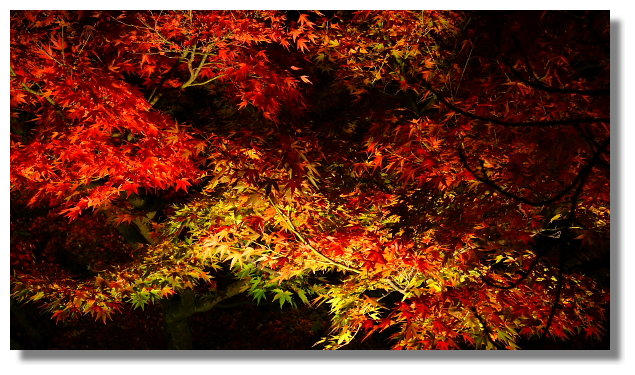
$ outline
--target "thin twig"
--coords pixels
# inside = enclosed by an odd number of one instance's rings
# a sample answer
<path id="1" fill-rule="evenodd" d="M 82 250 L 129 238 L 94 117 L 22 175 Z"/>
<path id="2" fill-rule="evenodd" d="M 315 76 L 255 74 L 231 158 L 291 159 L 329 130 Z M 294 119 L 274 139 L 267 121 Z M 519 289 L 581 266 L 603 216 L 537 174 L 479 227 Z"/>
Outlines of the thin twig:
<path id="1" fill-rule="evenodd" d="M 267 198 L 276 211 L 285 221 L 288 225 L 290 230 L 295 234 L 298 239 L 303 243 L 316 255 L 328 263 L 334 265 L 338 267 L 357 274 L 362 272 L 358 269 L 350 267 L 338 262 L 323 254 L 314 247 L 297 229 L 293 223 L 290 218 L 285 215 L 271 198 L 272 197 L 267 196 Z"/>
<path id="2" fill-rule="evenodd" d="M 462 143 L 459 144 L 458 151 L 460 159 L 464 167 L 478 180 L 490 186 L 500 193 L 510 198 L 514 199 L 532 206 L 543 206 L 555 202 L 567 194 L 585 178 L 599 160 L 601 155 L 610 142 L 610 138 L 605 139 L 589 161 L 578 173 L 571 183 L 558 193 L 549 198 L 541 200 L 532 200 L 511 192 L 505 189 L 490 179 L 483 167 L 481 168 L 482 174 L 479 175 L 468 163 Z"/>
<path id="3" fill-rule="evenodd" d="M 570 229 L 575 219 L 575 210 L 577 209 L 578 201 L 590 172 L 590 170 L 587 170 L 584 177 L 582 178 L 573 195 L 562 236 L 562 243 L 559 247 L 558 274 L 557 279 L 556 291 L 549 316 L 546 324 L 544 328 L 543 335 L 547 334 L 552 324 L 561 299 L 562 288 L 564 281 L 564 265 L 566 253 L 563 251 L 565 247 L 569 248 L 569 243 L 571 236 Z"/>
<path id="4" fill-rule="evenodd" d="M 422 85 L 431 92 L 442 102 L 447 106 L 456 112 L 470 118 L 499 125 L 510 127 L 514 127 L 535 126 L 540 127 L 544 126 L 567 125 L 573 125 L 581 123 L 609 122 L 611 118 L 605 117 L 588 117 L 572 118 L 556 120 L 546 120 L 519 122 L 507 121 L 492 117 L 481 116 L 458 107 L 437 90 L 433 88 L 429 82 L 423 80 Z"/>
<path id="5" fill-rule="evenodd" d="M 490 329 L 485 320 L 477 312 L 475 307 L 471 307 L 470 309 L 475 316 L 476 317 L 483 328 L 484 334 L 487 340 L 498 349 L 502 350 L 506 349 L 506 348 L 492 338 L 492 334 Z"/>
<path id="6" fill-rule="evenodd" d="M 516 287 L 522 283 L 530 275 L 534 268 L 539 262 L 541 258 L 540 256 L 536 256 L 533 260 L 529 267 L 526 271 L 524 270 L 520 272 L 521 277 L 517 280 L 507 285 L 501 284 L 492 280 L 485 275 L 483 275 L 482 279 L 484 283 L 490 286 L 500 289 L 512 289 Z"/>

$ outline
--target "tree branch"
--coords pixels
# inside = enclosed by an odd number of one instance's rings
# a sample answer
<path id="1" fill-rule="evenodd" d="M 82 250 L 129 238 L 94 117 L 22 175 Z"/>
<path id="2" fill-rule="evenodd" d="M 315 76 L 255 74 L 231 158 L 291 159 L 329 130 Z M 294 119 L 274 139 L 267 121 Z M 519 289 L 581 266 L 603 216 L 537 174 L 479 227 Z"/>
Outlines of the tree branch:
<path id="1" fill-rule="evenodd" d="M 531 80 L 524 79 L 524 77 L 509 62 L 502 58 L 503 63 L 508 66 L 517 79 L 531 87 L 547 92 L 556 93 L 571 94 L 594 95 L 598 96 L 610 94 L 610 89 L 584 90 L 551 87 L 543 84 L 536 75 L 534 71 L 529 57 L 517 37 L 513 34 L 512 38 L 515 46 L 524 61 Z"/>
<path id="2" fill-rule="evenodd" d="M 571 183 L 558 193 L 551 197 L 543 200 L 532 200 L 506 190 L 489 178 L 483 167 L 481 167 L 483 173 L 480 175 L 473 169 L 472 169 L 467 161 L 463 144 L 461 142 L 458 146 L 458 151 L 460 159 L 464 167 L 479 181 L 488 185 L 503 195 L 535 207 L 543 206 L 555 202 L 563 197 L 568 193 L 586 177 L 596 163 L 600 160 L 600 156 L 604 151 L 604 149 L 610 144 L 610 137 L 607 137 L 597 150 L 589 161 L 578 173 Z"/>
<path id="3" fill-rule="evenodd" d="M 61 112 L 61 108 L 54 100 L 49 97 L 51 96 L 46 96 L 43 92 L 34 90 L 29 87 L 26 83 L 22 82 L 21 87 L 27 92 L 40 97 L 44 97 L 56 110 Z M 17 75 L 11 66 L 10 68 L 10 76 L 13 77 L 17 76 Z M 39 88 L 39 86 L 36 82 L 36 86 L 38 86 Z"/>
<path id="4" fill-rule="evenodd" d="M 558 250 L 559 254 L 557 283 L 556 287 L 556 291 L 549 316 L 543 332 L 543 336 L 547 334 L 553 322 L 561 297 L 562 288 L 564 280 L 564 272 L 563 272 L 565 256 L 568 255 L 562 250 L 565 248 L 569 248 L 570 234 L 571 230 L 570 228 L 575 219 L 575 211 L 577 207 L 579 198 L 581 194 L 590 170 L 587 170 L 584 177 L 582 178 L 573 195 L 571 203 L 563 231 L 562 238 L 563 243 Z"/>
<path id="5" fill-rule="evenodd" d="M 458 107 L 447 99 L 445 96 L 431 86 L 433 85 L 423 79 L 422 85 L 431 92 L 442 102 L 447 106 L 456 112 L 470 118 L 482 121 L 505 126 L 510 127 L 537 126 L 539 127 L 561 125 L 572 125 L 580 123 L 609 122 L 611 118 L 605 118 L 585 117 L 556 120 L 529 121 L 523 122 L 515 122 L 502 120 L 498 118 L 481 116 Z"/>
<path id="6" fill-rule="evenodd" d="M 609 95 L 610 91 L 609 89 L 599 89 L 587 90 L 548 86 L 539 81 L 537 77 L 532 74 L 532 79 L 528 79 L 524 78 L 520 72 L 516 69 L 506 60 L 502 60 L 505 65 L 509 68 L 514 76 L 521 82 L 531 87 L 542 91 L 551 93 L 572 94 L 576 94 L 592 96 L 600 96 Z"/>
<path id="7" fill-rule="evenodd" d="M 495 341 L 492 337 L 491 331 L 485 320 L 477 312 L 475 307 L 471 307 L 470 309 L 471 311 L 475 316 L 476 317 L 483 328 L 483 331 L 486 338 L 491 344 L 495 347 L 500 350 L 505 350 L 506 348 L 499 343 Z"/>
<path id="8" fill-rule="evenodd" d="M 285 221 L 288 225 L 290 229 L 302 243 L 303 243 L 316 255 L 321 259 L 329 264 L 358 274 L 362 272 L 358 269 L 350 267 L 338 262 L 323 254 L 314 247 L 297 229 L 294 224 L 280 209 L 271 198 L 272 197 L 267 196 L 269 201 L 276 211 Z"/>
<path id="9" fill-rule="evenodd" d="M 541 257 L 536 255 L 536 256 L 526 271 L 524 270 L 520 272 L 521 277 L 517 280 L 508 285 L 504 285 L 494 281 L 487 277 L 487 274 L 482 277 L 483 282 L 488 285 L 500 289 L 512 289 L 516 287 L 522 283 L 531 273 L 537 264 L 538 264 Z"/>
<path id="10" fill-rule="evenodd" d="M 247 280 L 238 280 L 225 288 L 221 290 L 217 290 L 210 298 L 203 298 L 198 301 L 195 304 L 193 312 L 197 313 L 209 311 L 221 302 L 243 292 L 249 284 L 248 284 Z"/>
<path id="11" fill-rule="evenodd" d="M 226 75 L 223 74 L 213 77 L 206 81 L 202 82 L 193 83 L 189 84 L 189 87 L 196 86 L 202 86 L 210 83 L 216 80 L 225 76 Z"/>
<path id="12" fill-rule="evenodd" d="M 188 67 L 190 74 L 190 78 L 180 86 L 180 90 L 186 88 L 192 85 L 197 78 L 200 72 L 205 65 L 206 60 L 210 53 L 204 53 L 201 58 L 201 60 L 196 68 L 192 68 L 192 64 L 195 56 L 192 52 L 191 57 L 188 61 Z"/>

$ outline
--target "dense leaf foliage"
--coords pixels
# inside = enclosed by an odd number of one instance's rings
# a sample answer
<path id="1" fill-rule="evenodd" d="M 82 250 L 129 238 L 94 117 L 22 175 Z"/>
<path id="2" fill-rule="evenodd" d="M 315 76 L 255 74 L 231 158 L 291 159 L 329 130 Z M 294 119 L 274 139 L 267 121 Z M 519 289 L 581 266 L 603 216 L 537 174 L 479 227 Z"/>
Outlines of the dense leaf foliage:
<path id="1" fill-rule="evenodd" d="M 168 324 L 209 309 L 239 292 L 282 305 L 327 304 L 333 328 L 320 347 L 336 349 L 380 331 L 390 332 L 394 349 L 515 349 L 523 338 L 603 337 L 608 303 L 609 177 L 609 12 L 496 12 L 394 11 L 328 12 L 230 11 L 113 12 L 18 11 L 11 13 L 11 237 L 12 298 L 38 303 L 58 321 L 88 315 L 105 323 L 117 312 L 158 302 L 182 303 L 178 309 L 165 309 Z"/>

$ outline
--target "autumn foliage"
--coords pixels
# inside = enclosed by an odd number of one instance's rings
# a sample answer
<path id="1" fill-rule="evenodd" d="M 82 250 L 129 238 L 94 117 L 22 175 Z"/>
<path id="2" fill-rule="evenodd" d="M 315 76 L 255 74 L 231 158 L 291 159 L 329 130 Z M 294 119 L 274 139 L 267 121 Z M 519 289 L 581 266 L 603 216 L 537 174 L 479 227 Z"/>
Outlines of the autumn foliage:
<path id="1" fill-rule="evenodd" d="M 11 13 L 11 278 L 13 301 L 35 303 L 57 322 L 88 316 L 107 324 L 115 314 L 160 303 L 173 348 L 187 348 L 186 319 L 240 293 L 250 295 L 255 302 L 329 307 L 331 331 L 315 348 L 337 349 L 375 334 L 387 333 L 393 349 L 515 349 L 531 338 L 565 340 L 576 337 L 595 341 L 608 335 L 609 171 L 609 12 L 303 11 L 16 11 Z"/>

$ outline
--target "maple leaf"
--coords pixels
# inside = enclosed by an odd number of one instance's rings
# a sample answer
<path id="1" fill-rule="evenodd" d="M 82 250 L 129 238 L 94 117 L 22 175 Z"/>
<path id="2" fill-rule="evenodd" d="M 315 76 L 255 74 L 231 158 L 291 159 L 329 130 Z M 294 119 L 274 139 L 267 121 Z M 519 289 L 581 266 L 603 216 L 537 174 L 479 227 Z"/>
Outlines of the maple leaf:
<path id="1" fill-rule="evenodd" d="M 139 194 L 139 188 L 142 186 L 138 183 L 137 183 L 130 181 L 126 181 L 121 185 L 120 190 L 123 191 L 127 192 L 128 196 L 132 195 L 133 194 Z"/>
<path id="2" fill-rule="evenodd" d="M 166 297 L 172 295 L 176 293 L 172 288 L 166 286 L 161 289 L 160 293 L 162 297 Z"/>
<path id="3" fill-rule="evenodd" d="M 585 335 L 585 337 L 590 338 L 600 339 L 602 335 L 602 331 L 599 327 L 589 326 L 591 327 L 587 327 L 584 329 Z"/>
<path id="4" fill-rule="evenodd" d="M 303 33 L 303 30 L 299 29 L 294 29 L 296 30 L 292 30 L 288 33 L 292 36 L 292 40 L 295 42 L 297 37 Z"/>
<path id="5" fill-rule="evenodd" d="M 304 38 L 298 38 L 296 42 L 297 48 L 301 51 L 308 52 L 309 50 L 307 44 L 308 40 Z"/>
<path id="6" fill-rule="evenodd" d="M 360 330 L 369 335 L 388 330 L 393 349 L 457 349 L 456 336 L 473 348 L 518 348 L 518 334 L 540 341 L 546 319 L 550 321 L 548 336 L 579 342 L 601 338 L 609 296 L 605 272 L 597 268 L 597 259 L 608 259 L 610 216 L 609 56 L 610 23 L 606 12 L 515 12 L 510 14 L 452 11 L 361 11 L 331 16 L 313 12 L 289 21 L 287 11 L 96 12 L 12 11 L 11 16 L 11 300 L 36 304 L 58 321 L 89 317 L 105 323 L 124 308 L 135 309 L 177 295 L 169 304 L 184 303 L 187 295 L 211 288 L 218 298 L 248 291 L 258 302 L 270 295 L 282 308 L 315 295 L 331 315 L 331 333 L 321 341 L 329 349 L 338 349 L 353 341 Z M 553 252 L 566 240 L 575 242 L 563 260 Z M 87 280 L 76 271 L 87 264 L 98 276 Z M 474 43 L 475 34 L 482 41 L 499 41 L 494 55 L 488 42 Z M 222 290 L 230 280 L 238 280 L 235 291 Z M 78 268 L 61 258 L 79 261 Z M 560 267 L 562 260 L 576 267 Z"/>
<path id="7" fill-rule="evenodd" d="M 298 22 L 300 25 L 304 25 L 308 27 L 310 27 L 314 26 L 314 23 L 309 20 L 307 14 L 302 13 L 298 18 Z"/>
<path id="8" fill-rule="evenodd" d="M 123 213 L 116 216 L 114 220 L 115 224 L 120 225 L 118 224 L 127 223 L 132 223 L 136 218 L 136 216 L 135 215 Z"/>
<path id="9" fill-rule="evenodd" d="M 436 344 L 435 343 L 437 349 L 442 350 L 448 350 L 450 349 L 450 345 L 448 342 L 444 341 L 437 341 Z"/>
<path id="10" fill-rule="evenodd" d="M 76 206 L 65 209 L 60 212 L 60 213 L 65 216 L 69 218 L 70 220 L 74 220 L 78 218 L 82 211 L 81 207 Z"/>
<path id="11" fill-rule="evenodd" d="M 191 184 L 187 179 L 184 178 L 177 180 L 175 184 L 175 190 L 177 191 L 182 190 L 187 193 L 188 192 L 187 188 L 192 185 Z"/>
<path id="12" fill-rule="evenodd" d="M 66 310 L 57 310 L 52 314 L 52 318 L 55 320 L 56 324 L 59 324 L 60 321 L 64 321 L 67 317 L 68 315 Z"/>

